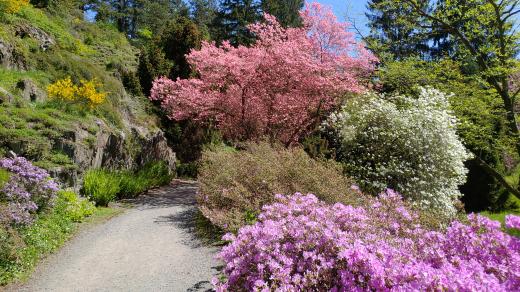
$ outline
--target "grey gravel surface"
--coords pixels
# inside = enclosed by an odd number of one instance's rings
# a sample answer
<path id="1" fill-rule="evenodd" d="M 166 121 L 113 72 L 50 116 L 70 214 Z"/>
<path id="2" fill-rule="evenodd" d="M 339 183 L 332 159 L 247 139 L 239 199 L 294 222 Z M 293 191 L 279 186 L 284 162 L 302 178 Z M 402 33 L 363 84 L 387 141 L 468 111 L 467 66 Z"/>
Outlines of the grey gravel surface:
<path id="1" fill-rule="evenodd" d="M 217 248 L 202 244 L 193 234 L 195 209 L 194 198 L 197 188 L 193 182 L 177 182 L 170 186 L 151 191 L 134 202 L 134 206 L 121 215 L 112 219 L 105 223 L 83 231 L 57 253 L 46 260 L 39 266 L 26 285 L 16 288 L 12 291 L 186 291 L 206 291 L 211 289 L 210 279 L 218 273 L 219 264 L 214 258 Z"/>

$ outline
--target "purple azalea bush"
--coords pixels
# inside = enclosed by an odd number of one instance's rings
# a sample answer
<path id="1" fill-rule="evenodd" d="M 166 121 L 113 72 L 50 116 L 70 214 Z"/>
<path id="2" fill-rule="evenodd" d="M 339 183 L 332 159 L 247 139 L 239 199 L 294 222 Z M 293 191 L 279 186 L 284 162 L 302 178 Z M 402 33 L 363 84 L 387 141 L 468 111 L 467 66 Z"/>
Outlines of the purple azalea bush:
<path id="1" fill-rule="evenodd" d="M 388 189 L 370 204 L 368 208 L 358 208 L 341 204 L 329 205 L 322 203 L 313 195 L 296 194 L 292 196 L 277 196 L 277 203 L 265 206 L 257 224 L 241 228 L 236 236 L 229 234 L 224 237 L 232 242 L 224 248 L 219 256 L 225 263 L 225 282 L 214 279 L 213 283 L 218 291 L 388 291 L 520 291 L 520 240 L 501 231 L 500 223 L 474 214 L 468 216 L 469 224 L 454 222 L 443 232 L 428 230 L 416 223 L 417 215 L 405 207 L 400 195 Z M 508 217 L 509 225 L 518 227 L 518 217 Z"/>
<path id="2" fill-rule="evenodd" d="M 50 178 L 49 174 L 45 170 L 35 166 L 29 161 L 22 157 L 17 157 L 12 159 L 8 158 L 0 159 L 0 168 L 6 169 L 10 174 L 9 180 L 0 190 L 0 209 L 4 209 L 0 213 L 0 221 L 9 224 L 16 224 L 25 225 L 29 224 L 33 221 L 35 212 L 43 210 L 51 205 L 59 189 L 57 183 Z"/>

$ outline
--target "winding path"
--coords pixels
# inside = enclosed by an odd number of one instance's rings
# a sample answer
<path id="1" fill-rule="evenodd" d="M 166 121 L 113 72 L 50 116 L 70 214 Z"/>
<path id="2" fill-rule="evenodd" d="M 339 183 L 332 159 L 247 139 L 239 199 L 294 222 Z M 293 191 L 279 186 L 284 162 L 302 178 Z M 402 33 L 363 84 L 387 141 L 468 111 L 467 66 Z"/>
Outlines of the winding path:
<path id="1" fill-rule="evenodd" d="M 14 291 L 142 291 L 206 291 L 211 289 L 210 278 L 217 273 L 219 263 L 213 258 L 218 249 L 204 245 L 193 236 L 196 210 L 194 198 L 197 188 L 194 182 L 174 182 L 172 185 L 151 191 L 146 195 L 133 202 L 134 207 L 105 223 L 83 231 L 63 248 L 40 265 L 25 286 L 19 287 Z"/>

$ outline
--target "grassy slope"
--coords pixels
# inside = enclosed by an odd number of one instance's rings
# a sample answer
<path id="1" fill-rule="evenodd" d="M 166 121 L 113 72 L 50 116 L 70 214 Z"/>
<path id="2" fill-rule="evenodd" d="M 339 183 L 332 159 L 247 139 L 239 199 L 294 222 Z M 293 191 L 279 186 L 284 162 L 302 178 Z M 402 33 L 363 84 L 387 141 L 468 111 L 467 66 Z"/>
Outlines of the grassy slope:
<path id="1" fill-rule="evenodd" d="M 124 100 L 124 87 L 117 77 L 119 70 L 135 71 L 137 50 L 129 44 L 125 36 L 109 25 L 84 22 L 80 10 L 61 8 L 63 11 L 47 11 L 29 6 L 14 15 L 7 15 L 0 19 L 0 39 L 7 43 L 14 45 L 17 54 L 22 56 L 30 69 L 26 71 L 0 68 L 0 86 L 16 97 L 16 102 L 0 105 L 0 156 L 8 150 L 14 150 L 47 169 L 57 166 L 73 167 L 70 160 L 55 145 L 60 138 L 68 136 L 79 126 L 91 134 L 84 142 L 89 144 L 93 141 L 97 130 L 95 119 L 101 119 L 115 131 L 125 130 L 122 121 L 123 112 L 131 110 L 135 118 L 146 126 L 153 127 L 154 122 L 146 110 L 147 103 L 142 96 Z M 31 79 L 43 92 L 48 84 L 69 76 L 75 81 L 95 79 L 101 82 L 103 86 L 102 90 L 108 93 L 107 102 L 93 110 L 86 110 L 78 107 L 56 102 L 35 103 L 20 100 L 21 92 L 16 85 L 20 80 Z M 37 40 L 30 37 L 22 38 L 16 35 L 17 28 L 27 26 L 37 28 L 49 35 L 57 43 L 49 49 L 42 51 Z"/>

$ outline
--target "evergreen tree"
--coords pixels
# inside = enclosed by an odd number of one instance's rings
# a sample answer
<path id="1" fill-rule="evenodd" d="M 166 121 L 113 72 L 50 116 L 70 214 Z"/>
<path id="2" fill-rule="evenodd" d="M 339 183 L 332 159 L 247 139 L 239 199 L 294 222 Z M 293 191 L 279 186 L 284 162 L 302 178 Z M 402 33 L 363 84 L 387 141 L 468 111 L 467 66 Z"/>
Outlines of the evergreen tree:
<path id="1" fill-rule="evenodd" d="M 165 54 L 162 50 L 162 48 L 158 46 L 156 42 L 151 42 L 146 46 L 141 49 L 141 53 L 139 57 L 139 61 L 137 71 L 138 76 L 140 85 L 145 96 L 148 96 L 152 87 L 152 84 L 155 79 L 162 76 L 168 76 L 173 64 L 171 61 L 166 59 Z"/>
<path id="2" fill-rule="evenodd" d="M 216 19 L 216 25 L 218 28 L 215 38 L 220 41 L 225 40 L 229 40 L 234 46 L 251 44 L 254 40 L 254 37 L 247 27 L 247 25 L 257 22 L 261 19 L 261 3 L 256 0 L 223 0 L 220 6 L 220 10 Z"/>
<path id="3" fill-rule="evenodd" d="M 304 0 L 262 0 L 261 5 L 262 11 L 270 14 L 276 17 L 279 22 L 285 27 L 297 27 L 302 25 L 302 21 L 300 17 L 299 12 L 304 6 Z"/>
<path id="4" fill-rule="evenodd" d="M 146 29 L 156 34 L 160 33 L 165 23 L 178 15 L 188 15 L 188 8 L 182 0 L 88 0 L 84 6 L 85 8 L 96 12 L 96 20 L 115 24 L 119 31 L 124 32 L 129 38 L 137 38 L 139 30 Z"/>
<path id="5" fill-rule="evenodd" d="M 428 55 L 430 48 L 428 43 L 428 39 L 424 36 L 425 31 L 420 26 L 412 25 L 406 21 L 402 21 L 403 17 L 410 13 L 409 9 L 404 9 L 402 5 L 397 4 L 392 0 L 370 0 L 367 5 L 368 12 L 366 14 L 369 21 L 370 34 L 367 39 L 372 49 L 376 51 L 381 58 L 389 57 L 393 59 L 402 60 L 411 57 L 420 57 L 424 58 Z"/>
<path id="6" fill-rule="evenodd" d="M 170 21 L 164 30 L 160 37 L 159 43 L 167 59 L 173 62 L 173 66 L 169 73 L 169 77 L 172 79 L 177 79 L 178 77 L 187 78 L 191 75 L 191 69 L 189 64 L 186 59 L 186 55 L 190 53 L 191 50 L 200 48 L 201 43 L 204 38 L 203 34 L 195 23 L 189 18 L 185 16 L 179 16 L 174 21 Z"/>
<path id="7" fill-rule="evenodd" d="M 192 16 L 193 20 L 198 26 L 203 27 L 209 28 L 213 23 L 216 16 L 218 12 L 218 6 L 216 0 L 191 0 L 190 3 L 192 10 Z"/>

